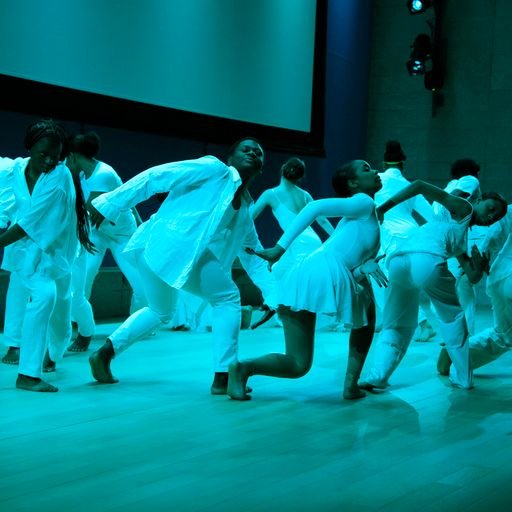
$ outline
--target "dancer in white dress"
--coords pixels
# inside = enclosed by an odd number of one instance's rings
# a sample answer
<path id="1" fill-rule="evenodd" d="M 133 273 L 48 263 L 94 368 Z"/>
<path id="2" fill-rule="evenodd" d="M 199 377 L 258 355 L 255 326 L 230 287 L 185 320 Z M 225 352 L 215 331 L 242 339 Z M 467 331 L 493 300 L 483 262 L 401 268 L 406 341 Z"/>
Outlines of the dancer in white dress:
<path id="1" fill-rule="evenodd" d="M 333 178 L 333 187 L 338 197 L 310 202 L 296 217 L 274 248 L 255 253 L 271 262 L 277 261 L 298 236 L 319 216 L 334 217 L 343 217 L 329 239 L 314 252 L 291 266 L 283 275 L 280 282 L 278 299 L 280 317 L 283 323 L 286 348 L 284 354 L 269 354 L 258 358 L 231 364 L 229 375 L 228 394 L 234 399 L 247 401 L 246 382 L 251 375 L 264 375 L 285 378 L 299 378 L 308 372 L 312 364 L 314 344 L 316 313 L 335 314 L 341 322 L 352 325 L 349 354 L 344 390 L 344 397 L 348 399 L 360 398 L 365 395 L 357 386 L 358 378 L 373 336 L 375 315 L 370 286 L 366 278 L 371 271 L 382 286 L 386 280 L 377 264 L 373 260 L 379 248 L 379 228 L 373 196 L 381 186 L 381 179 L 366 161 L 357 160 L 347 164 L 337 171 Z"/>
<path id="2" fill-rule="evenodd" d="M 95 330 L 95 323 L 92 308 L 89 300 L 94 280 L 98 273 L 107 250 L 111 251 L 113 258 L 132 287 L 133 293 L 131 312 L 135 312 L 146 305 L 145 297 L 138 270 L 134 264 L 122 253 L 141 221 L 135 209 L 121 213 L 115 224 L 106 222 L 98 229 L 92 229 L 90 236 L 97 251 L 93 255 L 83 249 L 74 265 L 73 274 L 73 291 L 72 316 L 78 327 L 78 336 L 68 350 L 75 352 L 82 352 L 87 350 Z M 90 132 L 85 134 L 75 135 L 69 139 L 69 153 L 66 159 L 66 164 L 75 175 L 80 177 L 85 199 L 89 203 L 103 193 L 111 191 L 122 185 L 122 180 L 111 166 L 96 159 L 100 146 L 100 139 L 96 133 Z"/>
<path id="3" fill-rule="evenodd" d="M 507 215 L 497 223 L 490 227 L 482 246 L 482 251 L 489 254 L 491 263 L 490 271 L 487 280 L 487 293 L 491 301 L 495 325 L 469 337 L 469 346 L 471 362 L 474 370 L 497 359 L 509 351 L 512 347 L 512 205 L 508 205 Z M 438 362 L 438 372 L 443 375 L 449 375 L 451 360 L 445 348 L 442 348 Z"/>
<path id="4" fill-rule="evenodd" d="M 137 230 L 125 250 L 136 258 L 149 305 L 128 318 L 89 359 L 94 379 L 104 383 L 118 382 L 112 375 L 110 365 L 114 357 L 160 325 L 171 321 L 176 304 L 178 290 L 182 288 L 208 301 L 212 307 L 212 335 L 214 342 L 214 360 L 215 374 L 211 389 L 212 394 L 226 394 L 228 365 L 236 359 L 241 318 L 240 293 L 231 276 L 233 261 L 238 256 L 252 280 L 262 291 L 266 304 L 275 307 L 275 282 L 265 263 L 244 253 L 244 247 L 261 248 L 250 212 L 252 201 L 246 187 L 262 172 L 264 156 L 261 146 L 255 139 L 245 138 L 232 145 L 227 165 L 212 156 L 154 167 L 136 176 L 114 191 L 95 198 L 93 205 L 98 211 L 91 216 L 93 224 L 100 225 L 105 218 L 115 223 L 119 214 L 156 193 L 169 192 L 168 196 L 150 221 Z"/>
<path id="5" fill-rule="evenodd" d="M 384 309 L 384 327 L 377 341 L 373 365 L 359 385 L 365 389 L 384 388 L 388 386 L 388 380 L 404 356 L 417 324 L 419 294 L 422 289 L 429 297 L 437 313 L 444 341 L 453 362 L 451 380 L 456 387 L 472 388 L 472 373 L 470 365 L 466 321 L 455 290 L 455 279 L 448 269 L 446 262 L 449 257 L 457 257 L 468 277 L 475 283 L 480 279 L 486 263 L 476 248 L 472 253 L 472 258 L 467 257 L 467 232 L 470 225 L 489 225 L 505 216 L 507 205 L 505 200 L 497 194 L 491 193 L 484 195 L 472 205 L 466 200 L 453 195 L 423 181 L 416 181 L 379 207 L 383 214 L 397 203 L 421 193 L 430 201 L 437 201 L 451 213 L 450 221 L 433 220 L 411 232 L 408 239 L 390 256 L 388 265 L 390 282 L 388 299 Z"/>
<path id="6" fill-rule="evenodd" d="M 303 179 L 305 172 L 305 165 L 303 161 L 295 157 L 286 161 L 281 168 L 281 178 L 279 186 L 264 191 L 255 204 L 253 211 L 253 219 L 257 218 L 263 211 L 267 207 L 271 208 L 272 212 L 284 233 L 301 210 L 313 200 L 310 194 L 297 185 Z M 273 267 L 273 272 L 277 279 L 281 273 L 281 268 L 286 269 L 292 264 L 297 262 L 321 246 L 321 240 L 312 228 L 308 227 L 295 239 L 281 259 Z M 315 220 L 321 228 L 330 236 L 333 232 L 335 227 L 324 217 L 320 217 Z"/>
<path id="7" fill-rule="evenodd" d="M 8 313 L 24 316 L 21 323 L 17 317 L 13 322 L 19 326 L 20 352 L 19 371 L 15 387 L 29 391 L 54 392 L 57 388 L 41 379 L 43 360 L 48 345 L 50 354 L 46 363 L 49 370 L 60 359 L 70 338 L 71 268 L 77 253 L 79 241 L 88 250 L 94 250 L 88 236 L 87 214 L 79 181 L 73 179 L 69 169 L 61 162 L 66 141 L 66 135 L 63 129 L 51 120 L 43 120 L 30 125 L 25 138 L 25 146 L 29 152 L 30 157 L 4 161 L 1 182 L 2 188 L 11 192 L 15 207 L 9 211 L 11 225 L 0 237 L 0 247 L 6 247 L 1 267 L 11 272 L 11 281 L 25 293 L 25 309 L 14 312 L 12 308 L 7 308 Z M 14 320 L 6 317 L 7 325 Z"/>

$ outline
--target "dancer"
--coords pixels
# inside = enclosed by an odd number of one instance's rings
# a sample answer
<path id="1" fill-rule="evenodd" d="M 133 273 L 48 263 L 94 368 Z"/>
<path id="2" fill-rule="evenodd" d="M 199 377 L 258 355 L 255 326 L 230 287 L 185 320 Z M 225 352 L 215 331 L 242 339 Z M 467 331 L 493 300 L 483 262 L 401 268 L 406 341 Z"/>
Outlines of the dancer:
<path id="1" fill-rule="evenodd" d="M 346 164 L 333 175 L 333 187 L 338 197 L 311 202 L 301 210 L 274 248 L 255 253 L 271 262 L 278 261 L 295 239 L 320 216 L 343 217 L 329 239 L 317 250 L 291 266 L 282 276 L 279 288 L 279 314 L 283 324 L 286 348 L 284 354 L 269 354 L 258 358 L 231 364 L 229 374 L 228 394 L 235 400 L 246 400 L 250 398 L 246 391 L 247 379 L 255 374 L 284 378 L 300 378 L 308 372 L 312 365 L 316 317 L 318 313 L 336 314 L 339 320 L 352 326 L 349 344 L 349 355 L 344 387 L 344 399 L 360 399 L 366 394 L 358 388 L 357 381 L 373 336 L 375 315 L 370 286 L 366 278 L 371 273 L 380 285 L 386 285 L 386 279 L 379 267 L 373 260 L 379 248 L 379 228 L 373 196 L 381 187 L 381 180 L 377 173 L 364 160 L 356 160 Z"/>
<path id="2" fill-rule="evenodd" d="M 261 248 L 250 213 L 251 199 L 247 189 L 253 179 L 262 172 L 264 153 L 258 141 L 252 138 L 245 138 L 232 145 L 227 165 L 212 156 L 154 167 L 136 176 L 114 191 L 96 198 L 92 204 L 98 211 L 92 215 L 93 224 L 100 225 L 105 218 L 115 223 L 119 214 L 158 192 L 170 192 L 161 207 L 145 226 L 144 233 L 137 231 L 124 251 L 135 254 L 149 306 L 131 315 L 90 358 L 91 370 L 95 379 L 104 383 L 116 383 L 110 368 L 111 360 L 137 340 L 163 323 L 168 323 L 172 318 L 178 292 L 180 288 L 208 300 L 212 307 L 212 328 L 215 350 L 214 358 L 215 374 L 211 389 L 212 394 L 226 394 L 228 365 L 236 359 L 241 316 L 240 293 L 231 276 L 231 267 L 237 255 L 250 276 L 261 290 L 267 304 L 275 307 L 274 281 L 263 261 L 252 258 L 243 251 L 244 247 Z"/>
<path id="3" fill-rule="evenodd" d="M 12 194 L 10 217 L 10 226 L 0 237 L 0 247 L 5 247 L 2 268 L 11 272 L 11 283 L 24 293 L 25 308 L 14 313 L 13 308 L 7 308 L 6 324 L 13 322 L 20 330 L 16 337 L 21 340 L 20 347 L 19 373 L 16 382 L 16 387 L 25 390 L 43 392 L 54 392 L 58 389 L 40 378 L 47 344 L 49 348 L 49 356 L 46 363 L 49 369 L 61 358 L 70 337 L 71 269 L 80 242 L 87 250 L 93 250 L 93 246 L 89 240 L 85 206 L 79 181 L 73 179 L 67 167 L 61 163 L 66 142 L 65 132 L 59 125 L 49 119 L 30 124 L 25 137 L 25 145 L 30 157 L 8 160 L 8 166 L 3 165 L 2 188 Z M 24 315 L 23 321 L 11 318 L 11 314 Z"/>
<path id="4" fill-rule="evenodd" d="M 298 186 L 305 173 L 305 165 L 303 161 L 294 157 L 286 161 L 281 168 L 281 178 L 279 186 L 264 191 L 255 204 L 253 211 L 253 219 L 257 218 L 263 211 L 267 207 L 271 208 L 273 214 L 284 232 L 303 208 L 313 200 L 310 194 Z M 296 262 L 320 247 L 322 243 L 318 236 L 311 227 L 307 227 L 294 241 L 280 260 L 273 267 L 274 275 L 278 275 L 281 267 L 286 269 L 292 262 Z M 324 217 L 320 217 L 315 220 L 329 236 L 334 230 L 331 223 Z"/>
<path id="5" fill-rule="evenodd" d="M 422 195 L 418 195 L 391 209 L 385 217 L 381 227 L 381 245 L 380 254 L 392 255 L 397 247 L 408 235 L 411 230 L 431 219 L 432 215 L 432 208 Z M 405 164 L 407 158 L 399 141 L 387 141 L 384 156 L 384 170 L 380 175 L 382 182 L 382 189 L 375 194 L 375 201 L 378 206 L 411 183 L 403 175 Z M 420 311 L 418 321 L 420 331 L 416 340 L 426 342 L 436 335 L 428 320 L 428 314 L 430 310 L 430 301 L 421 293 L 420 298 Z M 382 323 L 382 313 L 387 298 L 388 288 L 373 286 L 377 312 L 377 330 L 381 331 Z M 380 262 L 383 271 L 387 276 L 387 259 L 383 258 Z"/>
<path id="6" fill-rule="evenodd" d="M 95 330 L 95 323 L 92 308 L 89 300 L 94 280 L 99 271 L 103 259 L 108 249 L 133 290 L 131 313 L 146 305 L 143 289 L 137 267 L 123 254 L 124 248 L 141 222 L 136 209 L 122 212 L 114 224 L 107 222 L 103 223 L 100 228 L 91 230 L 91 239 L 97 250 L 93 255 L 82 249 L 73 269 L 73 290 L 72 317 L 78 325 L 78 335 L 68 350 L 74 352 L 83 352 L 87 350 Z M 100 146 L 99 136 L 94 131 L 85 134 L 75 135 L 69 139 L 69 153 L 66 159 L 66 164 L 75 176 L 80 176 L 85 199 L 89 203 L 100 194 L 111 191 L 122 185 L 121 179 L 111 166 L 96 159 Z"/>
<path id="7" fill-rule="evenodd" d="M 497 359 L 510 350 L 512 346 L 512 205 L 508 205 L 507 215 L 497 223 L 490 227 L 487 235 L 482 246 L 482 250 L 489 254 L 492 263 L 487 281 L 487 293 L 490 298 L 494 317 L 494 326 L 486 329 L 470 337 L 469 342 L 470 357 L 474 370 Z M 443 348 L 440 354 L 437 367 L 440 374 L 449 375 L 451 360 L 447 351 Z"/>
<path id="8" fill-rule="evenodd" d="M 471 204 L 481 197 L 481 191 L 478 177 L 480 169 L 480 165 L 472 159 L 468 158 L 464 158 L 455 161 L 451 167 L 451 180 L 445 188 L 445 192 L 467 199 Z M 474 334 L 474 329 L 477 295 L 474 286 L 469 280 L 456 258 L 450 258 L 448 261 L 448 268 L 455 278 L 457 295 L 465 314 L 468 331 L 470 335 Z M 472 226 L 468 233 L 468 254 L 473 244 L 480 248 L 486 233 L 487 227 L 483 226 Z M 450 216 L 449 212 L 443 206 L 438 203 L 433 204 L 434 215 L 443 220 L 449 220 Z"/>
<path id="9" fill-rule="evenodd" d="M 485 194 L 472 205 L 466 200 L 448 193 L 432 185 L 418 180 L 414 182 L 378 208 L 384 214 L 398 202 L 420 193 L 428 200 L 438 202 L 450 212 L 450 221 L 434 220 L 412 231 L 408 239 L 390 256 L 388 265 L 390 282 L 388 299 L 384 309 L 384 327 L 377 341 L 373 366 L 359 385 L 364 389 L 383 388 L 388 387 L 388 380 L 404 356 L 417 325 L 418 299 L 421 289 L 428 295 L 436 310 L 446 347 L 454 363 L 450 377 L 453 385 L 464 388 L 472 388 L 472 373 L 469 360 L 466 321 L 455 290 L 455 279 L 448 269 L 445 261 L 452 256 L 457 258 L 471 281 L 476 283 L 481 277 L 486 261 L 475 247 L 471 258 L 466 255 L 468 228 L 472 225 L 489 225 L 505 216 L 507 205 L 503 198 L 495 193 Z"/>
<path id="10" fill-rule="evenodd" d="M 254 221 L 267 207 L 271 208 L 273 214 L 283 231 L 289 226 L 299 212 L 309 203 L 314 200 L 310 194 L 298 186 L 305 174 L 305 164 L 301 159 L 294 157 L 287 160 L 281 168 L 281 178 L 278 186 L 264 191 L 255 203 L 253 210 Z M 281 269 L 286 269 L 291 264 L 297 262 L 321 246 L 321 240 L 312 228 L 308 227 L 297 237 L 281 259 L 273 267 L 273 274 L 278 281 L 282 273 Z M 329 236 L 334 230 L 332 224 L 324 217 L 317 217 L 316 222 Z M 265 313 L 259 321 L 250 327 L 254 329 L 268 321 L 275 311 L 264 307 Z"/>

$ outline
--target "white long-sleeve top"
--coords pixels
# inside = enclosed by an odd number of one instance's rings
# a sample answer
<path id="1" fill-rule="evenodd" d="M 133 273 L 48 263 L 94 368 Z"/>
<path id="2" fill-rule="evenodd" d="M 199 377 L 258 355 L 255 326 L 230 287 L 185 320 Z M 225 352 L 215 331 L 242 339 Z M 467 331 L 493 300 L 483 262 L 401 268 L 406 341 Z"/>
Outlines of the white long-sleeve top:
<path id="1" fill-rule="evenodd" d="M 407 238 L 409 232 L 419 225 L 413 218 L 413 211 L 417 212 L 427 221 L 431 220 L 433 214 L 431 205 L 428 202 L 422 195 L 419 195 L 401 203 L 387 212 L 381 227 L 381 252 L 389 255 L 394 251 L 401 240 Z M 406 179 L 398 168 L 389 168 L 379 174 L 382 181 L 382 189 L 375 194 L 375 203 L 379 206 L 411 183 Z"/>
<path id="2" fill-rule="evenodd" d="M 76 195 L 70 171 L 63 163 L 58 164 L 50 173 L 41 173 L 30 195 L 25 176 L 25 170 L 30 158 L 19 158 L 12 160 L 2 158 L 2 186 L 7 185 L 11 195 L 9 202 L 9 220 L 13 223 L 17 223 L 28 235 L 5 248 L 2 264 L 3 269 L 29 276 L 35 273 L 44 274 L 56 278 L 70 271 L 77 253 L 78 243 L 75 203 Z"/>
<path id="3" fill-rule="evenodd" d="M 207 248 L 214 253 L 226 270 L 230 270 L 236 256 L 240 257 L 242 264 L 255 284 L 261 289 L 266 302 L 270 306 L 276 305 L 274 280 L 263 261 L 248 256 L 244 251 L 244 247 L 261 248 L 249 209 L 252 200 L 247 192 L 243 194 L 240 209 L 235 211 L 231 205 L 235 192 L 242 182 L 235 167 L 228 166 L 213 156 L 206 156 L 198 159 L 165 164 L 144 171 L 110 193 L 104 194 L 93 200 L 92 204 L 106 219 L 115 222 L 122 211 L 127 211 L 140 202 L 160 192 L 169 192 L 168 196 L 153 217 L 136 231 L 126 247 L 125 252 L 142 250 L 149 267 L 163 280 L 175 288 L 181 288 L 186 281 L 195 263 Z"/>
<path id="4" fill-rule="evenodd" d="M 349 198 L 333 198 L 314 201 L 309 203 L 303 208 L 278 241 L 278 245 L 287 249 L 298 235 L 311 224 L 318 216 L 335 217 L 343 217 L 328 240 L 324 242 L 319 250 L 332 252 L 335 256 L 336 260 L 344 264 L 347 269 L 351 271 L 369 259 L 377 255 L 380 239 L 379 226 L 375 212 L 375 202 L 367 194 L 359 193 Z"/>
<path id="5" fill-rule="evenodd" d="M 508 205 L 507 214 L 499 221 L 490 226 L 488 230 L 487 235 L 483 243 L 482 250 L 490 253 L 492 263 L 487 281 L 488 286 L 496 283 L 512 275 L 512 205 Z"/>

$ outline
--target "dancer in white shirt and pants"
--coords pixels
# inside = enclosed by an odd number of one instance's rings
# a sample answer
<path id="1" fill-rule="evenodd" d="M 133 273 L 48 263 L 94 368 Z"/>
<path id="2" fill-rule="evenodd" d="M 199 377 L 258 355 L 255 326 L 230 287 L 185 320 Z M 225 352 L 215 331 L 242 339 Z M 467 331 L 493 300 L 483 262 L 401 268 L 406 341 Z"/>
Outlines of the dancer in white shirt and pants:
<path id="1" fill-rule="evenodd" d="M 487 293 L 490 298 L 494 317 L 494 326 L 473 335 L 469 339 L 470 358 L 474 369 L 481 367 L 497 359 L 509 351 L 512 347 L 512 205 L 508 205 L 507 215 L 497 223 L 490 227 L 481 249 L 490 255 L 491 263 L 490 271 L 487 280 Z M 438 362 L 438 371 L 443 375 L 448 375 L 451 361 L 447 352 L 443 347 Z"/>
<path id="2" fill-rule="evenodd" d="M 171 320 L 180 287 L 209 301 L 213 310 L 214 367 L 215 375 L 211 390 L 212 394 L 225 394 L 227 387 L 227 372 L 229 364 L 237 359 L 237 350 L 241 316 L 240 293 L 231 276 L 231 267 L 237 255 L 251 278 L 262 291 L 266 304 L 276 307 L 274 281 L 265 263 L 244 253 L 244 247 L 261 248 L 250 212 L 251 200 L 246 188 L 262 170 L 264 155 L 260 145 L 255 139 L 247 138 L 236 143 L 231 149 L 227 165 L 210 155 L 199 159 L 162 165 L 148 170 L 134 177 L 118 189 L 95 199 L 92 205 L 99 211 L 91 217 L 97 226 L 105 219 L 115 222 L 119 214 L 156 193 L 169 192 L 161 207 L 144 228 L 145 233 L 135 233 L 125 250 L 135 254 L 149 305 L 129 317 L 89 359 L 94 379 L 106 383 L 117 382 L 110 370 L 111 359 L 158 326 Z"/>
<path id="3" fill-rule="evenodd" d="M 381 227 L 381 244 L 380 255 L 390 256 L 403 240 L 407 238 L 410 231 L 416 227 L 430 220 L 432 216 L 432 208 L 422 195 L 418 195 L 392 208 L 385 217 Z M 399 141 L 388 141 L 384 155 L 384 171 L 379 174 L 382 181 L 382 189 L 375 194 L 375 201 L 378 207 L 401 190 L 411 184 L 403 175 L 405 156 Z M 420 294 L 420 303 L 418 323 L 421 330 L 416 341 L 428 341 L 436 334 L 430 325 L 427 314 L 430 310 L 430 302 L 424 294 Z M 387 298 L 388 288 L 377 286 L 372 282 L 377 312 L 377 325 L 382 328 L 382 314 Z M 389 258 L 385 257 L 379 261 L 383 272 L 387 275 L 387 262 Z"/>
<path id="4" fill-rule="evenodd" d="M 114 259 L 133 290 L 131 314 L 146 305 L 143 289 L 137 267 L 123 253 L 125 247 L 141 222 L 135 209 L 121 213 L 115 223 L 105 222 L 97 229 L 92 229 L 90 237 L 97 250 L 93 255 L 82 249 L 73 269 L 73 291 L 72 316 L 78 327 L 78 336 L 68 350 L 75 352 L 82 352 L 87 350 L 95 330 L 95 323 L 92 308 L 89 300 L 94 280 L 99 270 L 107 249 L 111 251 Z M 111 166 L 95 159 L 100 147 L 100 139 L 96 133 L 90 132 L 85 134 L 76 135 L 69 139 L 69 153 L 66 159 L 66 164 L 76 176 L 80 176 L 85 199 L 89 203 L 100 194 L 114 190 L 122 185 L 122 180 Z"/>
<path id="5" fill-rule="evenodd" d="M 1 267 L 11 272 L 11 282 L 24 297 L 25 307 L 20 311 L 15 312 L 9 307 L 6 324 L 12 323 L 11 314 L 24 315 L 22 323 L 17 319 L 13 320 L 20 330 L 17 335 L 21 341 L 20 346 L 19 370 L 16 387 L 24 390 L 44 392 L 54 392 L 58 389 L 41 379 L 43 360 L 47 346 L 49 350 L 48 366 L 52 367 L 62 356 L 70 337 L 71 268 L 77 253 L 79 240 L 88 250 L 94 249 L 88 237 L 88 226 L 82 192 L 78 180 L 74 181 L 68 168 L 60 162 L 66 138 L 64 130 L 53 121 L 45 120 L 29 126 L 25 139 L 25 146 L 30 154 L 30 158 L 20 158 L 10 161 L 10 167 L 2 179 L 2 185 L 12 192 L 15 204 L 11 225 L 0 237 L 0 247 L 6 247 Z"/>
<path id="6" fill-rule="evenodd" d="M 428 295 L 434 306 L 439 319 L 442 335 L 451 358 L 454 362 L 451 373 L 451 382 L 457 387 L 472 388 L 472 373 L 469 358 L 466 321 L 455 290 L 455 279 L 447 268 L 446 261 L 449 257 L 456 256 L 469 277 L 475 282 L 480 278 L 485 264 L 478 250 L 473 252 L 474 262 L 466 255 L 467 243 L 467 230 L 471 224 L 489 225 L 505 216 L 507 204 L 502 197 L 493 193 L 483 196 L 472 205 L 466 200 L 450 194 L 434 186 L 421 181 L 416 181 L 381 206 L 380 210 L 384 213 L 398 202 L 405 200 L 419 193 L 423 194 L 427 200 L 437 201 L 451 213 L 451 221 L 432 221 L 414 230 L 394 254 L 389 255 L 388 269 L 390 282 L 388 300 L 384 309 L 384 327 L 378 338 L 372 366 L 359 385 L 365 389 L 384 388 L 388 386 L 388 380 L 404 356 L 417 324 L 419 292 L 423 291 Z"/>

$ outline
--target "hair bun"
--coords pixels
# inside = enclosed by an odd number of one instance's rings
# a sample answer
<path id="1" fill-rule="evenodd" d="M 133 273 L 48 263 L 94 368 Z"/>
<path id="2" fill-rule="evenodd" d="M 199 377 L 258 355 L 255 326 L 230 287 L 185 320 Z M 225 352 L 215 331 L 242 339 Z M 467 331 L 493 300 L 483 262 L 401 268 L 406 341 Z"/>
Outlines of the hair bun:
<path id="1" fill-rule="evenodd" d="M 284 163 L 281 169 L 282 176 L 288 180 L 294 182 L 300 180 L 304 176 L 305 172 L 305 163 L 300 159 L 296 157 L 292 157 Z"/>
<path id="2" fill-rule="evenodd" d="M 384 155 L 384 161 L 391 163 L 397 163 L 405 161 L 407 157 L 406 156 L 402 149 L 400 142 L 395 140 L 391 140 L 386 143 L 386 147 Z"/>

